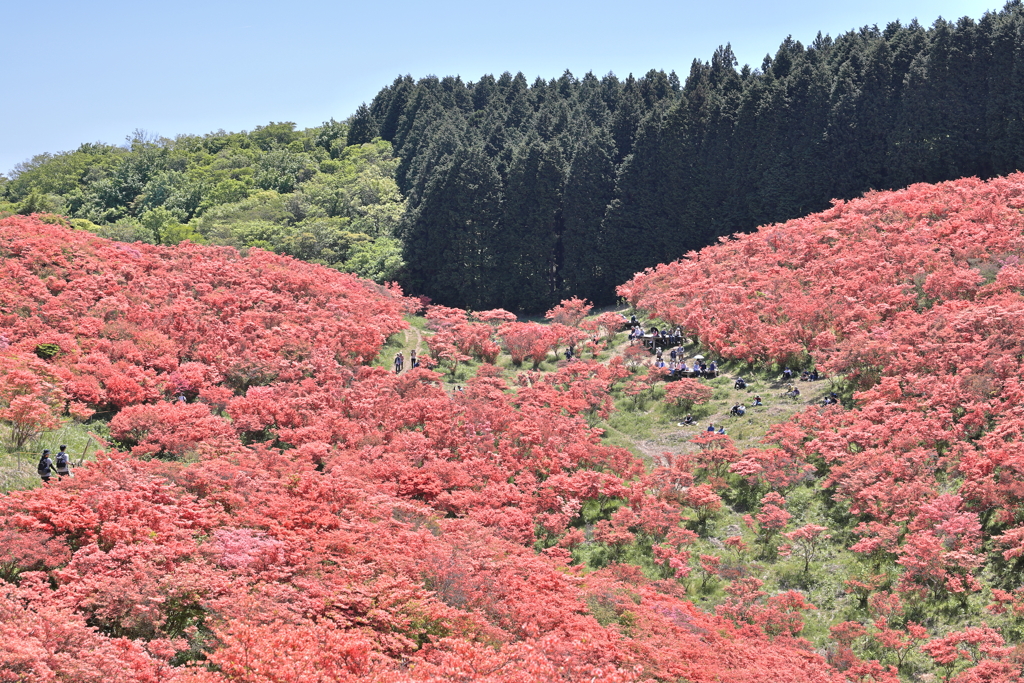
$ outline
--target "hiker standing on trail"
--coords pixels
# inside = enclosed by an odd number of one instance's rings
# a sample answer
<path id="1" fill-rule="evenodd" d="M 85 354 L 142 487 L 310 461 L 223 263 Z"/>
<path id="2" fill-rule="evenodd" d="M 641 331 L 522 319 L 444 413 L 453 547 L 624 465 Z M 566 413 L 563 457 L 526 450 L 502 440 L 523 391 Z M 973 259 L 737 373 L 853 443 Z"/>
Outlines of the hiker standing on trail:
<path id="1" fill-rule="evenodd" d="M 70 477 L 70 470 L 69 455 L 67 452 L 67 446 L 62 443 L 59 447 L 59 451 L 55 457 L 55 470 L 58 476 L 58 480 L 61 481 L 65 476 Z"/>
<path id="2" fill-rule="evenodd" d="M 48 484 L 52 473 L 54 469 L 53 461 L 50 458 L 51 451 L 48 449 L 44 449 L 40 460 L 37 467 L 37 471 L 44 484 Z"/>
<path id="3" fill-rule="evenodd" d="M 402 371 L 402 353 L 400 352 L 396 354 L 394 361 L 395 373 L 398 374 Z"/>

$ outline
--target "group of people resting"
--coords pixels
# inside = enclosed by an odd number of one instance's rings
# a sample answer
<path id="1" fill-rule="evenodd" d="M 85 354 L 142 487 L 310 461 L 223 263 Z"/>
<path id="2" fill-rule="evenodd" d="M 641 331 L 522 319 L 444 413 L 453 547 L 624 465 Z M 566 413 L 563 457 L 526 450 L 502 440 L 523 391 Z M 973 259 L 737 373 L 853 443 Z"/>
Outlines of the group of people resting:
<path id="1" fill-rule="evenodd" d="M 730 410 L 730 415 L 741 417 L 745 415 L 746 407 L 743 403 L 737 403 Z M 762 407 L 763 403 L 762 399 L 759 395 L 755 395 L 753 402 L 752 407 Z"/>
<path id="2" fill-rule="evenodd" d="M 724 425 L 720 425 L 716 432 L 714 424 L 710 423 L 705 432 L 721 434 L 726 434 Z M 696 424 L 696 420 L 689 413 L 683 421 L 678 423 L 678 426 L 692 426 Z"/>
<path id="3" fill-rule="evenodd" d="M 667 371 L 673 379 L 685 376 L 692 376 L 708 378 L 718 377 L 718 367 L 715 361 L 707 363 L 702 359 L 693 359 L 689 365 L 686 360 L 681 358 L 682 352 L 680 348 L 674 346 L 669 353 L 669 361 L 665 362 L 662 349 L 657 349 L 653 366 Z"/>
<path id="4" fill-rule="evenodd" d="M 681 344 L 683 339 L 681 327 L 677 327 L 671 331 L 667 330 L 662 330 L 655 326 L 651 326 L 646 331 L 633 315 L 630 324 L 630 331 L 628 337 L 630 341 L 631 345 L 649 338 L 653 340 L 663 339 L 669 344 L 676 346 Z"/>
<path id="5" fill-rule="evenodd" d="M 814 370 L 805 370 L 801 372 L 800 381 L 816 381 L 820 379 L 820 375 L 816 369 Z M 782 376 L 785 381 L 791 381 L 794 376 L 794 371 L 787 366 L 783 371 Z"/>
<path id="6" fill-rule="evenodd" d="M 676 379 L 685 376 L 710 378 L 717 377 L 718 372 L 717 365 L 713 360 L 710 364 L 702 362 L 693 361 L 692 365 L 688 365 L 686 361 L 677 362 L 673 361 L 665 362 L 661 357 L 654 360 L 653 366 L 657 368 L 666 370 L 672 379 Z"/>
<path id="7" fill-rule="evenodd" d="M 634 314 L 629 321 L 630 328 L 629 339 L 632 344 L 649 336 L 653 338 L 664 338 L 674 345 L 669 352 L 669 361 L 665 361 L 662 348 L 656 348 L 653 367 L 666 370 L 672 380 L 685 376 L 708 378 L 718 377 L 718 367 L 715 361 L 708 363 L 702 359 L 694 358 L 689 362 L 682 358 L 682 350 L 679 345 L 682 341 L 682 330 L 678 327 L 672 331 L 662 331 L 653 325 L 646 333 Z M 817 382 L 821 377 L 816 369 L 801 371 L 799 381 Z M 799 398 L 801 394 L 800 389 L 794 384 L 790 383 L 783 397 Z M 796 373 L 788 365 L 782 372 L 783 379 L 791 383 Z M 821 401 L 825 406 L 838 403 L 838 396 L 832 392 Z M 730 414 L 737 416 L 745 415 L 745 405 L 737 404 L 732 407 Z M 733 387 L 738 390 L 747 389 L 747 383 L 744 378 L 738 376 Z M 694 424 L 692 417 L 688 416 L 678 425 L 687 426 Z M 763 406 L 762 400 L 759 395 L 754 398 L 753 406 Z"/>
<path id="8" fill-rule="evenodd" d="M 737 417 L 745 416 L 746 408 L 745 404 L 735 404 L 730 410 L 730 415 Z M 696 425 L 696 420 L 689 413 L 682 421 L 677 424 L 681 427 Z M 758 407 L 763 406 L 762 398 L 758 395 L 754 396 L 753 407 Z M 724 425 L 720 425 L 716 433 L 725 434 Z M 716 431 L 712 423 L 707 430 L 709 432 Z"/>

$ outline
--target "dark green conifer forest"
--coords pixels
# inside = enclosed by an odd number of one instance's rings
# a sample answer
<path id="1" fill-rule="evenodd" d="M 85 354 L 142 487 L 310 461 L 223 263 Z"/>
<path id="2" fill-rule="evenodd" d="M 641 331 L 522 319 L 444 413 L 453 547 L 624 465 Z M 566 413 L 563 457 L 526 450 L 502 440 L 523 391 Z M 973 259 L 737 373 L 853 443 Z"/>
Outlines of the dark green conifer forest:
<path id="1" fill-rule="evenodd" d="M 980 19 L 863 28 L 834 38 L 819 35 L 809 46 L 788 38 L 757 67 L 739 66 L 729 46 L 720 47 L 708 61 L 694 60 L 685 79 L 654 69 L 638 78 L 570 74 L 530 83 L 520 72 L 465 81 L 458 77 L 399 77 L 344 122 L 298 132 L 290 124 L 272 124 L 249 133 L 180 137 L 174 140 L 134 140 L 126 147 L 84 145 L 75 152 L 41 156 L 20 166 L 0 190 L 8 211 L 47 210 L 90 221 L 110 235 L 170 240 L 184 237 L 240 246 L 262 246 L 379 279 L 398 279 L 409 293 L 424 294 L 445 305 L 535 312 L 574 294 L 603 304 L 614 299 L 614 287 L 644 268 L 674 259 L 723 236 L 822 210 L 835 198 L 967 176 L 988 178 L 1024 168 L 1024 6 L 1016 0 Z"/>

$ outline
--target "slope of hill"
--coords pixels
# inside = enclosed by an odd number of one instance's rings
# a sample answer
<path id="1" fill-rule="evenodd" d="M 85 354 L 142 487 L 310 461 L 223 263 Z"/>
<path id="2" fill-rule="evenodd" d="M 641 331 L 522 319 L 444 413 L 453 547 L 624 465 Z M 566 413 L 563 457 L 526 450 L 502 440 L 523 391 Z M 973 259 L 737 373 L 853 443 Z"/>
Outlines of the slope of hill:
<path id="1" fill-rule="evenodd" d="M 129 669 L 134 680 L 213 682 L 400 681 L 863 681 L 927 680 L 1020 683 L 1024 636 L 1022 426 L 1024 173 L 985 182 L 969 179 L 838 202 L 828 211 L 733 239 L 637 275 L 619 291 L 660 326 L 681 326 L 687 360 L 701 355 L 751 379 L 752 388 L 734 389 L 732 377 L 670 380 L 641 345 L 619 345 L 622 317 L 569 299 L 547 313 L 551 325 L 517 321 L 506 310 L 426 309 L 423 367 L 398 374 L 378 366 L 386 337 L 405 339 L 402 314 L 422 304 L 356 278 L 268 253 L 186 245 L 173 248 L 118 244 L 31 217 L 1 221 L 0 415 L 12 438 L 95 412 L 109 416 L 113 446 L 65 480 L 0 497 L 0 669 L 20 680 L 106 681 Z M 766 406 L 729 419 L 730 431 L 761 429 L 760 416 L 800 410 L 756 445 L 700 430 L 680 446 L 642 460 L 602 440 L 602 426 L 634 415 L 673 426 L 682 414 L 673 404 L 650 408 L 655 396 L 718 416 L 723 405 L 778 382 L 785 367 L 796 369 L 800 399 L 765 393 Z M 574 347 L 576 359 L 551 361 L 556 346 Z M 800 382 L 800 371 L 817 371 L 827 379 Z M 806 403 L 833 390 L 839 403 Z"/>
<path id="2" fill-rule="evenodd" d="M 768 435 L 775 448 L 770 458 L 736 458 L 730 471 L 742 477 L 724 482 L 724 488 L 756 485 L 763 495 L 782 494 L 770 505 L 766 495 L 751 527 L 759 541 L 771 534 L 766 509 L 779 509 L 805 476 L 812 479 L 822 513 L 818 534 L 832 533 L 833 553 L 853 552 L 846 589 L 861 602 L 846 614 L 859 623 L 874 621 L 878 644 L 895 624 L 904 630 L 900 668 L 906 672 L 925 666 L 925 653 L 949 674 L 986 658 L 986 647 L 1010 668 L 1002 642 L 1019 642 L 1021 631 L 1022 493 L 1022 328 L 1024 271 L 1020 263 L 1024 224 L 1024 174 L 984 182 L 971 179 L 869 195 L 806 218 L 764 228 L 638 275 L 618 291 L 633 303 L 687 329 L 719 356 L 777 368 L 816 369 L 835 381 L 843 400 L 841 405 L 814 406 Z M 858 625 L 858 652 L 878 651 Z M 921 628 L 937 638 L 918 652 L 912 642 L 926 638 Z M 792 543 L 811 552 L 808 537 Z"/>
<path id="3" fill-rule="evenodd" d="M 770 673 L 795 681 L 841 681 L 841 676 L 799 636 L 808 604 L 792 591 L 769 597 L 748 586 L 736 592 L 728 610 L 713 616 L 694 607 L 680 582 L 694 533 L 682 527 L 683 509 L 649 492 L 639 462 L 624 450 L 603 445 L 578 410 L 601 400 L 624 369 L 583 360 L 545 378 L 525 374 L 514 387 L 492 365 L 482 365 L 463 391 L 445 393 L 438 374 L 422 368 L 398 375 L 367 364 L 389 335 L 402 329 L 404 300 L 396 293 L 324 268 L 255 250 L 245 257 L 229 248 L 128 246 L 27 217 L 0 221 L 3 266 L 1 418 L 15 432 L 45 429 L 49 421 L 105 412 L 117 445 L 61 481 L 0 497 L 0 676 L 19 681 L 422 681 L 761 680 Z M 636 543 L 655 559 L 645 571 L 615 562 L 594 573 L 570 560 L 586 533 L 608 549 Z M 504 334 L 508 342 L 537 328 L 512 322 Z M 435 352 L 460 362 L 439 331 Z"/>

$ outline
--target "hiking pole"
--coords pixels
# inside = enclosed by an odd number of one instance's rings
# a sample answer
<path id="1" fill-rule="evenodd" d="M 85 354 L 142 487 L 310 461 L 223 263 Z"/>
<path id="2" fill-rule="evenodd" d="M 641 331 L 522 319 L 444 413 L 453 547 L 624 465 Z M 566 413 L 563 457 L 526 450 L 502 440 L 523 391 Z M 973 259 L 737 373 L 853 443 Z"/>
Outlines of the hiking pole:
<path id="1" fill-rule="evenodd" d="M 83 465 L 85 456 L 88 448 L 92 440 L 91 435 L 87 440 L 86 444 L 83 450 L 83 452 L 77 465 L 79 467 Z"/>

